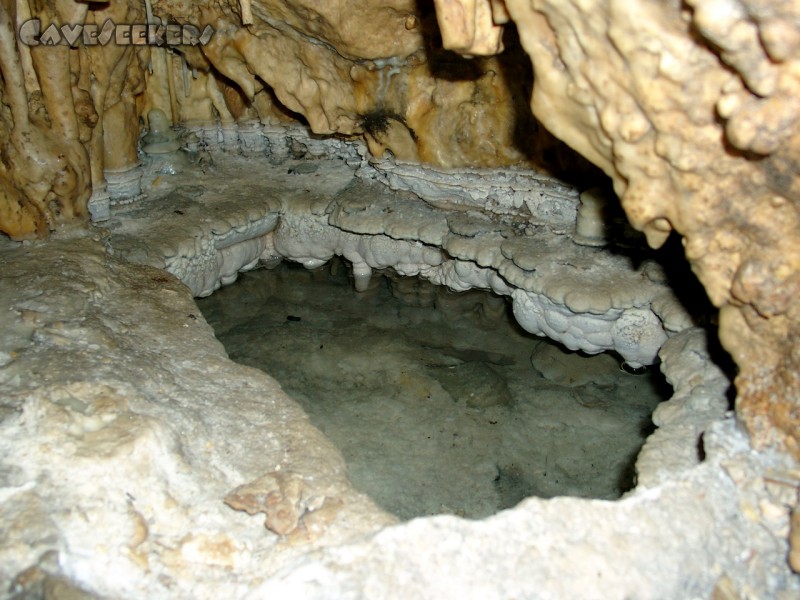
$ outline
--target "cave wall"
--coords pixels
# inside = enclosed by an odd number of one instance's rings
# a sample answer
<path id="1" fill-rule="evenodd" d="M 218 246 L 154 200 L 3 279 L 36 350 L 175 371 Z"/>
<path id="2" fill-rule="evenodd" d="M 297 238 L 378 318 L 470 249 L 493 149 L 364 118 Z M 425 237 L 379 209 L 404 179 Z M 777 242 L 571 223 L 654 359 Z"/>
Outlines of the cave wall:
<path id="1" fill-rule="evenodd" d="M 26 0 L 4 0 L 2 15 L 2 108 L 0 122 L 4 137 L 0 174 L 4 199 L 0 203 L 0 230 L 15 239 L 45 236 L 64 222 L 88 219 L 90 200 L 129 199 L 141 193 L 136 179 L 138 141 L 152 108 L 162 109 L 173 124 L 230 126 L 251 121 L 271 124 L 305 122 L 316 135 L 365 136 L 372 151 L 380 157 L 387 149 L 398 159 L 449 167 L 536 164 L 547 171 L 580 160 L 536 122 L 526 104 L 531 92 L 530 64 L 514 31 L 508 31 L 505 54 L 468 61 L 442 47 L 432 3 L 403 0 L 378 5 L 350 0 L 329 3 L 235 2 L 154 0 L 149 4 L 119 0 L 98 4 L 59 0 L 40 5 Z M 109 18 L 116 24 L 189 25 L 214 28 L 209 41 L 199 44 L 87 45 L 81 35 L 71 47 L 57 34 L 58 45 L 45 45 L 47 26 L 96 25 L 100 31 Z M 31 17 L 41 20 L 36 45 L 24 44 L 19 28 Z M 596 178 L 586 162 L 580 168 Z"/>
<path id="2" fill-rule="evenodd" d="M 686 254 L 712 302 L 720 309 L 720 340 L 738 364 L 737 409 L 756 446 L 779 445 L 800 456 L 798 404 L 798 304 L 793 301 L 800 285 L 800 239 L 797 235 L 800 182 L 798 178 L 798 57 L 800 6 L 793 2 L 694 0 L 687 2 L 561 2 L 509 0 L 506 7 L 522 33 L 523 45 L 538 68 L 531 109 L 549 129 L 609 174 L 631 224 L 645 232 L 652 247 L 661 245 L 674 228 L 683 238 Z"/>
<path id="3" fill-rule="evenodd" d="M 364 135 L 375 155 L 388 150 L 402 160 L 430 162 L 441 166 L 530 164 L 555 163 L 553 138 L 524 110 L 527 100 L 538 121 L 610 176 L 631 223 L 646 234 L 651 245 L 660 246 L 674 229 L 683 237 L 687 255 L 713 303 L 720 308 L 720 338 L 739 366 L 737 409 L 757 446 L 778 445 L 799 454 L 798 437 L 798 305 L 792 301 L 799 288 L 797 148 L 799 9 L 796 3 L 758 0 L 703 0 L 629 4 L 612 0 L 557 2 L 533 0 L 437 0 L 436 4 L 398 0 L 378 4 L 348 0 L 317 2 L 152 0 L 151 18 L 142 3 L 117 0 L 104 4 L 2 0 L 0 19 L 1 105 L 0 230 L 15 239 L 44 236 L 64 222 L 87 219 L 89 199 L 108 197 L 107 182 L 138 168 L 137 142 L 149 108 L 161 108 L 177 123 L 304 120 L 316 134 Z M 215 32 L 209 44 L 166 49 L 148 46 L 27 46 L 18 39 L 17 27 L 32 15 L 44 24 L 163 21 L 214 26 Z M 522 55 L 511 20 L 533 65 L 535 85 L 530 91 L 527 59 Z M 480 57 L 467 61 L 441 46 Z"/>
<path id="4" fill-rule="evenodd" d="M 118 192 L 140 165 L 137 145 L 151 108 L 161 108 L 173 123 L 222 125 L 306 123 L 319 135 L 364 136 L 372 153 L 445 166 L 545 165 L 558 171 L 562 152 L 542 124 L 610 176 L 630 220 L 657 247 L 675 230 L 685 239 L 687 256 L 720 312 L 720 336 L 739 366 L 737 412 L 758 448 L 790 450 L 797 457 L 797 329 L 796 144 L 798 11 L 791 2 L 690 1 L 676 2 L 442 0 L 431 3 L 152 1 L 153 18 L 215 27 L 215 38 L 204 47 L 27 47 L 18 40 L 17 25 L 32 15 L 57 23 L 139 22 L 150 18 L 143 3 L 0 0 L 0 230 L 15 239 L 42 237 L 66 223 L 88 223 L 90 202 Z M 485 522 L 462 522 L 446 516 L 379 531 L 390 521 L 364 498 L 351 497 L 342 460 L 266 376 L 232 367 L 195 314 L 188 291 L 164 274 L 109 256 L 98 231 L 42 244 L 2 248 L 10 285 L 0 287 L 14 325 L 2 330 L 16 349 L 0 357 L 14 378 L 35 389 L 14 393 L 6 426 L 15 434 L 0 436 L 8 452 L 37 473 L 50 474 L 57 448 L 67 466 L 44 492 L 9 470 L 3 519 L 22 514 L 6 532 L 21 545 L 3 544 L 11 576 L 44 559 L 44 548 L 62 549 L 68 576 L 86 582 L 100 568 L 116 586 L 152 585 L 156 597 L 172 586 L 194 596 L 205 585 L 229 591 L 233 572 L 240 588 L 264 580 L 252 596 L 357 597 L 360 590 L 474 591 L 485 596 L 501 586 L 509 597 L 545 591 L 553 597 L 651 594 L 734 595 L 737 590 L 774 590 L 787 582 L 786 556 L 797 570 L 798 510 L 787 524 L 796 496 L 795 467 L 769 471 L 730 419 L 703 430 L 704 463 L 680 476 L 640 482 L 640 491 L 618 503 L 532 499 Z M 293 549 L 242 515 L 231 516 L 220 501 L 232 488 L 264 475 L 267 462 L 306 475 L 345 508 L 310 512 L 308 532 L 328 548 Z M 696 365 L 668 372 L 677 394 L 656 416 L 661 433 L 678 427 L 675 413 L 696 413 L 713 394 L 697 330 L 690 339 L 674 337 L 666 354 L 687 348 Z M 86 478 L 98 458 L 81 445 L 98 439 L 112 477 Z M 684 460 L 663 442 L 654 436 L 642 461 Z M 138 412 L 160 419 L 127 438 L 124 416 Z M 233 398 L 248 409 L 243 416 L 220 402 L 238 376 Z M 109 547 L 118 549 L 128 578 L 108 567 Z M 62 386 L 55 377 L 75 372 L 93 380 Z M 108 430 L 96 431 L 95 407 L 112 417 Z M 319 490 L 312 488 L 294 499 L 303 509 Z M 148 493 L 137 498 L 126 495 L 132 480 Z M 173 581 L 157 570 L 162 562 L 179 574 Z M 108 547 L 95 544 L 99 526 L 108 535 Z M 67 281 L 70 291 L 37 298 Z M 188 368 L 184 355 L 210 361 Z M 349 548 L 343 541 L 377 533 Z M 152 465 L 177 465 L 153 474 Z"/>

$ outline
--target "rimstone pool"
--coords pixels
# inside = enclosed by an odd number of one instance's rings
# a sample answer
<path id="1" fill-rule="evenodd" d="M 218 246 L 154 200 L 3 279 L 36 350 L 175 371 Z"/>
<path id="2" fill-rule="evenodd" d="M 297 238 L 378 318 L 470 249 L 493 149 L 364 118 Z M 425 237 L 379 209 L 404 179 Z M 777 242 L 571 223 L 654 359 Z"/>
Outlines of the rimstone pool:
<path id="1" fill-rule="evenodd" d="M 316 426 L 344 453 L 352 483 L 402 520 L 442 512 L 476 519 L 513 506 L 528 496 L 551 497 L 560 495 L 613 499 L 633 486 L 635 457 L 652 427 L 650 416 L 656 405 L 672 392 L 655 366 L 636 376 L 622 371 L 619 358 L 606 354 L 587 356 L 524 332 L 513 319 L 505 299 L 483 291 L 453 292 L 417 278 L 405 278 L 389 272 L 373 279 L 365 292 L 355 292 L 349 266 L 337 259 L 310 272 L 295 263 L 253 271 L 198 304 L 233 360 L 267 371 L 302 406 Z"/>
<path id="2" fill-rule="evenodd" d="M 777 598 L 800 598 L 800 202 L 799 3 L 762 0 L 655 2 L 480 0 L 331 0 L 44 2 L 15 0 L 0 12 L 0 600 L 45 597 L 212 600 L 414 598 Z M 206 45 L 128 44 L 146 28 L 214 30 Z M 22 35 L 42 24 L 41 44 Z"/>

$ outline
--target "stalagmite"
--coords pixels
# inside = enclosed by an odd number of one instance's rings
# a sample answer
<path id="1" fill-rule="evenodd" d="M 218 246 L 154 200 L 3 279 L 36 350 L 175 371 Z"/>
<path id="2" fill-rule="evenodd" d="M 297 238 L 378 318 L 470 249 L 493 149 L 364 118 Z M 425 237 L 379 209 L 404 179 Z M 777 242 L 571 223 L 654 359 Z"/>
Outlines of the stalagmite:
<path id="1" fill-rule="evenodd" d="M 582 192 L 580 197 L 581 203 L 577 213 L 575 242 L 581 244 L 593 246 L 603 246 L 606 242 L 607 226 L 608 228 L 606 210 L 607 201 L 602 190 L 595 188 Z"/>

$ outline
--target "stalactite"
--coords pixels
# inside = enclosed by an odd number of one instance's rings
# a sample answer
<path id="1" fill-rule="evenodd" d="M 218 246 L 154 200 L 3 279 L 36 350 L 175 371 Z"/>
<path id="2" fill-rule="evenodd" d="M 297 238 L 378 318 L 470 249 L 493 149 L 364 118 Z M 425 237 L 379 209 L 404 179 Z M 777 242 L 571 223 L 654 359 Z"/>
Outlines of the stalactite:
<path id="1" fill-rule="evenodd" d="M 0 164 L 5 173 L 0 170 L 0 207 L 0 230 L 15 238 L 25 238 L 33 235 L 42 236 L 47 234 L 50 220 L 46 207 L 38 195 L 26 194 L 23 190 L 24 182 L 16 181 L 19 174 L 15 172 L 15 162 L 12 157 L 22 144 L 22 137 L 31 130 L 22 67 L 16 48 L 15 29 L 12 19 L 14 12 L 10 0 L 4 0 L 3 10 L 0 10 L 0 70 L 4 82 L 3 98 L 10 108 L 13 121 L 9 138 L 3 153 L 9 156 L 8 164 Z"/>
<path id="2" fill-rule="evenodd" d="M 242 25 L 250 25 L 254 23 L 253 18 L 251 4 L 251 0 L 239 0 L 240 2 L 241 15 Z"/>
<path id="3" fill-rule="evenodd" d="M 17 46 L 24 75 L 26 92 L 29 96 L 41 90 L 33 64 L 29 47 L 17 41 Z M 17 29 L 25 21 L 29 20 L 32 16 L 28 0 L 16 0 L 16 21 Z"/>
<path id="4" fill-rule="evenodd" d="M 25 78 L 17 49 L 16 36 L 16 28 L 11 18 L 15 11 L 10 0 L 3 0 L 5 5 L 0 13 L 0 66 L 3 75 L 5 98 L 12 112 L 15 128 L 26 128 L 29 123 L 28 107 L 25 92 Z"/>

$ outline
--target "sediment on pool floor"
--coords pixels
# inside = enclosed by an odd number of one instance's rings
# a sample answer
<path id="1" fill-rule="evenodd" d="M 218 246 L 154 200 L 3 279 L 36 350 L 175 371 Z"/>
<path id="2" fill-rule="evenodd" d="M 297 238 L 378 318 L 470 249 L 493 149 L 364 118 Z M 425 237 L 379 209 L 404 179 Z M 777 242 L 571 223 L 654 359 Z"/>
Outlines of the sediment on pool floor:
<path id="1" fill-rule="evenodd" d="M 354 292 L 348 266 L 338 259 L 312 272 L 288 262 L 273 270 L 256 270 L 198 304 L 233 360 L 267 371 L 302 405 L 315 425 L 344 453 L 352 483 L 401 519 L 445 512 L 478 519 L 514 505 L 528 496 L 550 497 L 562 495 L 615 499 L 633 486 L 633 463 L 652 425 L 650 416 L 657 403 L 669 397 L 670 390 L 654 367 L 641 376 L 620 371 L 618 358 L 605 354 L 590 357 L 565 350 L 556 343 L 527 334 L 517 326 L 503 298 L 479 291 L 455 293 L 417 278 L 403 278 L 389 272 L 373 280 L 366 292 Z"/>

